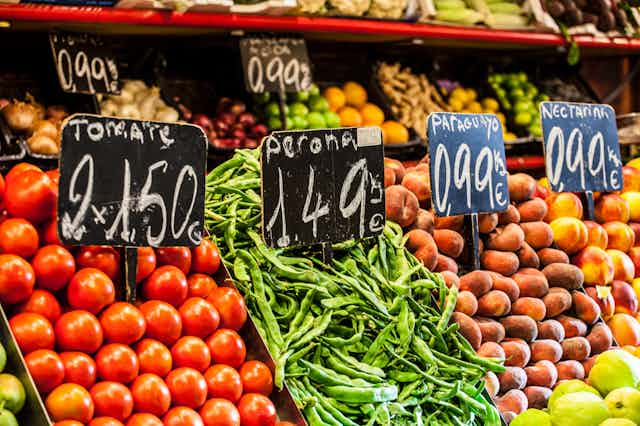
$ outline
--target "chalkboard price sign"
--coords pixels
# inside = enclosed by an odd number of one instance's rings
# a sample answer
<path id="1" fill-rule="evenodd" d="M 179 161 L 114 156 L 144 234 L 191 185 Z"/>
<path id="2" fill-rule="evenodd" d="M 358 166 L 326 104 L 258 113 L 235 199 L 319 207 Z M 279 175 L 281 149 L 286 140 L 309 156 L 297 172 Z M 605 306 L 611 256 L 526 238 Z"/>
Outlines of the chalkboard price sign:
<path id="1" fill-rule="evenodd" d="M 200 244 L 204 219 L 204 209 L 206 137 L 200 127 L 192 125 L 152 122 L 77 114 L 67 119 L 62 130 L 58 210 L 58 232 L 64 243 L 75 245 L 162 246 L 194 246 Z"/>
<path id="2" fill-rule="evenodd" d="M 496 115 L 490 114 L 438 113 L 430 114 L 427 121 L 430 158 L 430 174 L 433 206 L 438 216 L 447 216 L 504 211 L 508 207 L 509 199 L 502 126 Z"/>
<path id="3" fill-rule="evenodd" d="M 310 63 L 304 39 L 290 38 L 245 38 L 240 41 L 240 49 L 244 73 L 246 89 L 251 93 L 276 92 L 299 92 L 308 89 L 312 82 Z"/>
<path id="4" fill-rule="evenodd" d="M 560 192 L 613 191 L 620 190 L 623 184 L 620 154 L 615 112 L 610 105 L 560 102 L 542 102 L 540 106 L 544 143 L 546 173 L 552 190 Z"/>
<path id="5" fill-rule="evenodd" d="M 281 247 L 338 242 L 356 238 L 365 238 L 380 234 L 383 229 L 385 220 L 385 209 L 382 136 L 379 128 L 375 127 L 350 128 L 275 132 L 262 141 L 262 159 L 263 236 L 267 244 L 272 247 Z"/>
<path id="6" fill-rule="evenodd" d="M 119 93 L 120 87 L 118 69 L 116 61 L 99 36 L 82 33 L 71 33 L 51 32 L 50 41 L 60 85 L 65 92 L 90 94 L 101 93 Z"/>

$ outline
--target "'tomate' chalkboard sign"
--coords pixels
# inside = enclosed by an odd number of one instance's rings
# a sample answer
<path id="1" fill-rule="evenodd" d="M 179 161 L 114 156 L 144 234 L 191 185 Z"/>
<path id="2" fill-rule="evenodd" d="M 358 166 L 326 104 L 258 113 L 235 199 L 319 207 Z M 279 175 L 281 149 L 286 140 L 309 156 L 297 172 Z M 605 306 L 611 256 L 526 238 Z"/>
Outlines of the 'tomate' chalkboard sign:
<path id="1" fill-rule="evenodd" d="M 116 94 L 120 92 L 120 86 L 117 62 L 112 54 L 99 36 L 85 33 L 73 33 L 51 32 L 50 37 L 50 42 L 61 87 L 65 92 L 90 94 L 101 93 L 109 93 Z"/>
<path id="2" fill-rule="evenodd" d="M 251 93 L 276 92 L 299 92 L 308 89 L 312 82 L 310 63 L 304 39 L 290 38 L 245 38 L 240 41 L 240 49 L 244 73 L 246 89 Z"/>
<path id="3" fill-rule="evenodd" d="M 194 246 L 200 244 L 204 220 L 204 207 L 206 148 L 206 137 L 200 127 L 193 125 L 142 121 L 82 114 L 76 114 L 67 119 L 62 130 L 58 210 L 58 233 L 64 243 L 75 245 L 163 246 Z"/>
<path id="4" fill-rule="evenodd" d="M 502 126 L 496 115 L 490 114 L 471 114 L 436 112 L 429 115 L 427 124 L 430 156 L 430 174 L 433 206 L 437 216 L 447 216 L 504 211 L 509 205 L 509 198 Z"/>
<path id="5" fill-rule="evenodd" d="M 263 233 L 266 243 L 272 247 L 282 247 L 323 243 L 333 243 L 356 238 L 363 238 L 377 235 L 383 230 L 385 219 L 384 174 L 382 136 L 379 127 L 349 128 L 275 132 L 264 139 L 261 147 L 263 218 Z"/>
<path id="6" fill-rule="evenodd" d="M 546 172 L 552 190 L 560 192 L 611 191 L 621 190 L 623 184 L 620 154 L 615 112 L 610 105 L 560 102 L 544 102 L 539 105 L 543 131 Z"/>

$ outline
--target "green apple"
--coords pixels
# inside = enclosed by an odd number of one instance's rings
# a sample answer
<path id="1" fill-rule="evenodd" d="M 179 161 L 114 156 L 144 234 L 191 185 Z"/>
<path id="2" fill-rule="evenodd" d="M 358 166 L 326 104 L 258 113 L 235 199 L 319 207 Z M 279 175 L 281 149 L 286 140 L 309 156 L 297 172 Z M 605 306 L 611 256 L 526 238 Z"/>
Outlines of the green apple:
<path id="1" fill-rule="evenodd" d="M 340 123 L 340 118 L 338 114 L 332 111 L 328 111 L 323 114 L 327 127 L 332 128 L 336 128 L 340 127 L 341 121 Z"/>
<path id="2" fill-rule="evenodd" d="M 319 129 L 327 127 L 323 114 L 319 112 L 312 112 L 307 115 L 308 127 L 311 129 Z"/>
<path id="3" fill-rule="evenodd" d="M 7 357 L 6 352 L 4 347 L 0 344 L 0 374 L 3 370 L 4 372 L 5 365 L 6 367 Z"/>
<path id="4" fill-rule="evenodd" d="M 604 421 L 610 417 L 610 413 L 606 404 L 602 398 L 590 392 L 579 392 L 575 393 L 569 393 L 562 396 L 555 401 L 551 413 L 551 417 L 553 426 L 598 426 Z"/>
<path id="5" fill-rule="evenodd" d="M 610 418 L 601 423 L 599 426 L 637 426 L 637 424 L 631 420 L 619 418 Z"/>
<path id="6" fill-rule="evenodd" d="M 291 104 L 289 108 L 289 115 L 292 117 L 306 117 L 309 112 L 309 110 L 307 106 L 302 103 L 298 102 Z"/>
<path id="7" fill-rule="evenodd" d="M 568 380 L 557 385 L 554 389 L 548 401 L 547 407 L 552 411 L 556 400 L 563 396 L 567 394 L 579 392 L 590 392 L 595 395 L 600 396 L 599 392 L 594 388 L 588 385 L 584 382 L 580 380 L 574 379 L 572 380 Z"/>
<path id="8" fill-rule="evenodd" d="M 636 388 L 640 383 L 640 361 L 636 357 L 625 351 L 620 349 L 613 349 L 605 352 L 599 355 L 589 374 L 589 383 L 598 390 L 601 395 L 605 396 L 614 389 L 625 387 L 631 387 Z"/>
<path id="9" fill-rule="evenodd" d="M 19 425 L 13 413 L 5 409 L 0 409 L 0 426 L 19 426 Z"/>
<path id="10" fill-rule="evenodd" d="M 510 426 L 551 426 L 551 418 L 549 414 L 541 410 L 535 409 L 528 409 L 516 417 L 510 424 Z"/>
<path id="11" fill-rule="evenodd" d="M 640 423 L 640 391 L 634 388 L 628 387 L 624 387 L 622 388 L 614 389 L 606 396 L 605 401 L 612 416 L 616 418 L 622 418 L 630 420 L 636 423 Z"/>
<path id="12" fill-rule="evenodd" d="M 0 374 L 0 405 L 13 413 L 17 413 L 21 410 L 25 403 L 25 391 L 22 384 L 15 376 L 8 374 Z"/>

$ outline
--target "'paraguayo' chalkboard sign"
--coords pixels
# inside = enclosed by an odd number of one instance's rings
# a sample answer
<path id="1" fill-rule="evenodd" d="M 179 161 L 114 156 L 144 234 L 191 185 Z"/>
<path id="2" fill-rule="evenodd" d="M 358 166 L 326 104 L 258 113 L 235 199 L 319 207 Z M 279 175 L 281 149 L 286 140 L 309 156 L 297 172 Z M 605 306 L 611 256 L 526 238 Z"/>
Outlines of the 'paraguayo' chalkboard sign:
<path id="1" fill-rule="evenodd" d="M 471 114 L 436 112 L 429 115 L 427 122 L 430 158 L 430 174 L 433 206 L 437 216 L 446 216 L 504 211 L 508 207 L 509 198 L 502 126 L 496 115 L 490 114 Z"/>
<path id="2" fill-rule="evenodd" d="M 614 191 L 622 189 L 622 168 L 615 112 L 610 105 L 561 102 L 544 102 L 539 105 L 543 131 L 546 172 L 552 190 L 560 192 Z"/>
<path id="3" fill-rule="evenodd" d="M 204 220 L 204 207 L 206 148 L 207 140 L 201 128 L 194 125 L 143 121 L 83 114 L 75 114 L 65 121 L 62 131 L 58 210 L 58 233 L 64 243 L 76 245 L 158 246 L 196 246 L 201 242 Z"/>
<path id="4" fill-rule="evenodd" d="M 384 175 L 382 135 L 378 127 L 349 128 L 275 132 L 263 139 L 261 156 L 262 170 L 263 234 L 266 243 L 273 247 L 282 247 L 336 242 L 378 235 L 383 231 L 385 218 Z"/>

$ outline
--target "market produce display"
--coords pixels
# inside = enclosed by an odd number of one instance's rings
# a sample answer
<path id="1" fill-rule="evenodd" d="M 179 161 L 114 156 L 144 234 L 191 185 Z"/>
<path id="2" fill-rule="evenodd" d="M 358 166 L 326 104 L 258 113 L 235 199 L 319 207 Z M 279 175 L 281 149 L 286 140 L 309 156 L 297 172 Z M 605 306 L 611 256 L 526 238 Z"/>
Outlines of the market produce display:
<path id="1" fill-rule="evenodd" d="M 177 122 L 180 118 L 179 112 L 174 108 L 166 104 L 158 87 L 148 87 L 144 81 L 140 80 L 128 80 L 123 83 L 120 95 L 109 95 L 100 100 L 100 111 L 102 115 L 144 120 L 151 120 L 165 122 Z"/>
<path id="2" fill-rule="evenodd" d="M 525 28 L 529 26 L 532 20 L 531 8 L 528 1 L 512 0 L 487 1 L 483 0 L 475 0 L 471 1 L 459 0 L 433 0 L 436 12 L 434 18 L 437 21 L 441 21 L 453 24 L 464 25 L 473 25 L 483 23 L 492 28 L 511 29 Z"/>
<path id="3" fill-rule="evenodd" d="M 419 261 L 404 249 L 401 227 L 389 221 L 382 236 L 375 239 L 334 244 L 334 261 L 326 265 L 305 249 L 275 250 L 265 247 L 258 229 L 261 217 L 258 151 L 241 150 L 231 159 L 212 171 L 207 179 L 206 226 L 214 237 L 238 287 L 245 296 L 248 309 L 276 361 L 275 385 L 280 388 L 286 381 L 310 425 L 335 424 L 357 425 L 378 422 L 398 424 L 445 423 L 488 425 L 500 424 L 498 414 L 480 393 L 486 370 L 504 372 L 504 366 L 475 354 L 470 344 L 449 323 L 457 296 L 456 287 L 449 290 L 439 276 L 429 273 Z M 432 290 L 438 291 L 434 301 Z M 242 194 L 234 190 L 242 187 Z"/>
<path id="4" fill-rule="evenodd" d="M 608 32 L 617 29 L 622 33 L 632 33 L 634 28 L 638 24 L 633 18 L 630 8 L 626 7 L 621 0 L 601 1 L 567 0 L 546 0 L 541 3 L 551 16 L 561 23 L 571 27 L 586 24 L 590 24 L 602 32 Z"/>
<path id="5" fill-rule="evenodd" d="M 4 347 L 0 343 L 0 424 L 8 426 L 17 426 L 18 422 L 15 417 L 23 408 L 25 404 L 26 396 L 25 390 L 23 385 L 18 378 L 11 374 L 4 372 L 7 364 L 7 355 Z"/>

